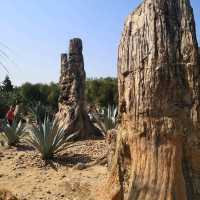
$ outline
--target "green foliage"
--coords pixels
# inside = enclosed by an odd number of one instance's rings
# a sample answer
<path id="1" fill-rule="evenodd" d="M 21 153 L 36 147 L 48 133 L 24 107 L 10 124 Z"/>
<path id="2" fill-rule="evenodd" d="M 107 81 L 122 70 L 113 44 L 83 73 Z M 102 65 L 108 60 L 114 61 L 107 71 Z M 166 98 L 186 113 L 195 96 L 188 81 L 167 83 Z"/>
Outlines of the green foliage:
<path id="1" fill-rule="evenodd" d="M 106 130 L 110 130 L 114 128 L 115 128 L 115 127 L 117 123 L 117 108 L 115 106 L 111 106 L 109 104 L 107 109 L 104 109 L 104 115 L 103 113 L 105 128 L 106 126 Z"/>
<path id="2" fill-rule="evenodd" d="M 117 121 L 117 109 L 114 105 L 112 106 L 108 105 L 108 107 L 103 109 L 101 113 L 96 112 L 98 111 L 92 113 L 92 115 L 96 122 L 99 127 L 103 133 L 104 136 L 106 136 L 108 130 L 114 129 L 116 127 Z"/>
<path id="3" fill-rule="evenodd" d="M 97 105 L 101 107 L 102 108 L 106 108 L 109 106 L 107 105 L 112 105 L 116 106 L 117 104 L 117 79 L 108 77 L 108 78 L 90 79 L 89 78 L 86 82 L 86 94 L 87 102 L 90 104 Z"/>
<path id="4" fill-rule="evenodd" d="M 6 113 L 11 105 L 21 104 L 19 103 L 23 102 L 21 100 L 21 98 L 18 88 L 14 88 L 12 92 L 10 92 L 0 91 L 0 118 L 4 118 L 6 114 Z"/>
<path id="5" fill-rule="evenodd" d="M 63 149 L 69 143 L 67 142 L 78 134 L 76 133 L 72 134 L 68 136 L 67 137 L 63 126 L 59 126 L 58 120 L 55 119 L 53 122 L 48 118 L 45 118 L 44 122 L 42 124 L 41 120 L 37 125 L 32 124 L 32 125 L 29 131 L 30 131 L 30 137 L 26 140 L 41 153 L 42 159 L 46 160 L 51 158 L 57 153 Z"/>
<path id="6" fill-rule="evenodd" d="M 49 112 L 46 106 L 42 105 L 39 101 L 39 103 L 35 103 L 30 106 L 29 109 L 30 113 L 32 117 L 32 120 L 37 122 L 38 123 L 42 122 L 43 120 L 44 122 L 45 117 L 49 115 Z"/>
<path id="7" fill-rule="evenodd" d="M 23 109 L 27 111 L 30 106 L 39 104 L 43 105 L 48 113 L 52 115 L 56 112 L 58 108 L 58 104 L 59 90 L 58 84 L 52 83 L 48 85 L 46 84 L 36 84 L 26 83 L 22 85 L 23 86 L 13 88 L 12 91 L 8 91 L 1 89 L 0 92 L 0 118 L 4 118 L 10 106 L 13 105 L 22 104 Z M 43 120 L 44 118 L 45 114 L 42 118 Z M 0 88 L 3 88 L 3 84 L 2 87 Z"/>
<path id="8" fill-rule="evenodd" d="M 47 97 L 47 101 L 48 105 L 51 105 L 54 110 L 57 110 L 58 104 L 58 100 L 60 93 L 59 87 L 58 84 L 52 83 L 51 83 L 49 87 L 50 87 L 50 89 Z"/>
<path id="9" fill-rule="evenodd" d="M 6 139 L 9 146 L 14 146 L 18 143 L 19 143 L 21 138 L 23 138 L 25 134 L 24 129 L 24 127 L 21 121 L 19 122 L 18 122 L 15 120 L 14 119 L 12 126 L 8 125 L 6 121 L 3 121 L 2 132 L 3 130 L 3 135 Z"/>
<path id="10" fill-rule="evenodd" d="M 8 88 L 8 91 L 2 90 L 0 92 L 0 118 L 4 118 L 10 106 L 13 105 L 21 104 L 25 112 L 30 107 L 35 106 L 39 104 L 45 106 L 44 112 L 41 117 L 43 121 L 46 113 L 52 116 L 57 112 L 58 108 L 59 89 L 59 85 L 54 83 L 48 84 L 50 85 L 44 84 L 36 84 L 26 83 L 18 87 L 14 87 L 11 92 Z M 117 106 L 117 79 L 108 77 L 109 78 L 102 78 L 90 79 L 86 80 L 86 98 L 89 105 L 95 105 L 101 108 L 107 109 L 108 105 L 112 105 Z"/>
<path id="11" fill-rule="evenodd" d="M 49 107 L 52 112 L 54 112 L 57 110 L 59 93 L 59 89 L 58 84 L 51 83 L 50 85 L 44 84 L 37 84 L 25 83 L 20 87 L 20 91 L 23 101 L 26 105 L 35 104 L 38 102 L 39 102 L 43 105 Z"/>
<path id="12" fill-rule="evenodd" d="M 3 93 L 0 93 L 0 118 L 4 118 L 8 109 L 9 109 L 9 107 L 7 103 L 7 98 L 3 97 L 5 96 L 1 94 Z"/>
<path id="13" fill-rule="evenodd" d="M 1 91 L 8 92 L 9 92 L 13 91 L 13 87 L 14 88 L 10 79 L 9 76 L 6 76 L 3 82 L 2 83 L 1 87 Z"/>
<path id="14" fill-rule="evenodd" d="M 19 97 L 18 96 L 15 90 L 14 89 L 14 88 L 9 77 L 7 75 L 2 83 L 1 82 L 0 89 L 0 118 L 4 118 L 6 113 L 10 106 L 12 104 L 17 100 L 15 99 Z M 13 92 L 13 96 L 12 94 Z"/>

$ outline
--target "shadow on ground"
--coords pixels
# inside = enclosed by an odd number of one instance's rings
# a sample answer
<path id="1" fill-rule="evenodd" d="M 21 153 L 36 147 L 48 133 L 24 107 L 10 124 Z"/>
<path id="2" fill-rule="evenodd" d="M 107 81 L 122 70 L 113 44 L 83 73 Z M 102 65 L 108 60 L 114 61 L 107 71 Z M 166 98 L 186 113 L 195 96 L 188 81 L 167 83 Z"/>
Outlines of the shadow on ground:
<path id="1" fill-rule="evenodd" d="M 87 155 L 81 154 L 74 154 L 70 155 L 66 153 L 67 154 L 63 154 L 53 158 L 53 162 L 57 163 L 64 166 L 71 166 L 75 165 L 79 163 L 86 164 L 92 161 L 91 157 Z"/>
<path id="2" fill-rule="evenodd" d="M 16 150 L 19 151 L 24 151 L 22 152 L 30 151 L 34 151 L 35 149 L 33 147 L 26 144 L 22 144 L 24 143 L 20 144 L 19 143 L 16 147 Z"/>
<path id="3" fill-rule="evenodd" d="M 83 166 L 91 162 L 92 161 L 93 161 L 91 157 L 87 155 L 81 154 L 74 154 L 70 155 L 66 153 L 66 154 L 59 155 L 55 157 L 50 160 L 46 161 L 45 164 L 47 166 L 49 166 L 53 169 L 57 171 L 57 169 L 60 167 L 58 166 L 74 167 L 78 165 L 83 165 Z"/>

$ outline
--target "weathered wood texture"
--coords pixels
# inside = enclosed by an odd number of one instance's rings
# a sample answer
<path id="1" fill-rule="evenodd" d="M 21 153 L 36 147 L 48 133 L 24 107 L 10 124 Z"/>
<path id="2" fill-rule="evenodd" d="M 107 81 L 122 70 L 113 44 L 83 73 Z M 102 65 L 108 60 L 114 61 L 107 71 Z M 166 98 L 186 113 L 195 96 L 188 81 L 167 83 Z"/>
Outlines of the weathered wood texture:
<path id="1" fill-rule="evenodd" d="M 111 173 L 106 190 L 100 199 L 120 200 L 200 200 L 200 112 L 199 108 L 200 98 L 200 70 L 198 50 L 193 12 L 189 0 L 145 0 L 133 13 L 129 15 L 126 21 L 119 48 L 118 63 L 119 104 L 120 124 L 118 131 L 117 145 Z"/>
<path id="2" fill-rule="evenodd" d="M 85 80 L 86 76 L 84 68 L 84 61 L 82 51 L 82 43 L 81 39 L 77 38 L 70 40 L 69 49 L 69 54 L 61 54 L 61 73 L 59 85 L 60 85 L 59 111 L 56 116 L 60 122 L 65 124 L 66 133 L 68 134 L 73 133 L 79 131 L 79 138 L 85 139 L 86 138 L 97 135 L 99 134 L 99 130 L 95 127 L 94 127 L 89 118 L 87 113 L 85 97 Z"/>

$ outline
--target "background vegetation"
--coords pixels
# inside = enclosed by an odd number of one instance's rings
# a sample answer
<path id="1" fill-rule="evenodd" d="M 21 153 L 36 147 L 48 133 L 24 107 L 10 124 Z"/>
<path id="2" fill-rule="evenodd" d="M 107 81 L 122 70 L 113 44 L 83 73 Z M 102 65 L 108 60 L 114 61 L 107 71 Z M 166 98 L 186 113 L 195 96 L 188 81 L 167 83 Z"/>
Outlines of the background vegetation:
<path id="1" fill-rule="evenodd" d="M 15 105 L 19 104 L 23 105 L 24 108 L 32 106 L 38 103 L 46 107 L 47 111 L 54 114 L 57 110 L 59 94 L 59 88 L 58 84 L 54 83 L 46 84 L 39 84 L 41 83 L 36 84 L 26 83 L 18 87 L 13 86 L 10 79 L 7 75 L 4 81 L 0 85 L 0 118 L 4 118 L 7 111 L 11 105 Z M 117 79 L 108 77 L 109 78 L 101 78 L 87 79 L 86 84 L 86 96 L 88 104 L 92 105 L 96 105 L 102 108 L 106 108 L 110 105 L 115 106 L 117 105 Z"/>
<path id="2" fill-rule="evenodd" d="M 91 79 L 87 79 L 86 84 L 86 93 L 87 103 L 97 105 L 103 108 L 108 107 L 108 105 L 111 105 L 116 106 L 117 104 L 117 79 L 115 78 L 108 77 L 106 78 L 101 78 Z"/>

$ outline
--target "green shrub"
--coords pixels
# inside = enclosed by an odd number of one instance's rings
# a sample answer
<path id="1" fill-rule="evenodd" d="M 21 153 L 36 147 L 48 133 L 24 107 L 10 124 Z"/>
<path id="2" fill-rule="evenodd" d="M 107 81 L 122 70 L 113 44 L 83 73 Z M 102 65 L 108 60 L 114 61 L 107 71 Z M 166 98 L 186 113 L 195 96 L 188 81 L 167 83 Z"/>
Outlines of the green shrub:
<path id="1" fill-rule="evenodd" d="M 115 78 L 108 77 L 106 78 L 99 78 L 91 79 L 91 78 L 86 80 L 86 86 L 85 91 L 87 102 L 91 105 L 97 105 L 101 107 L 101 108 L 106 107 L 109 105 L 117 105 L 117 98 L 118 100 L 117 94 L 118 96 L 117 87 L 117 79 Z"/>
<path id="2" fill-rule="evenodd" d="M 30 128 L 29 127 L 30 137 L 26 139 L 29 143 L 41 153 L 42 159 L 47 160 L 47 159 L 51 159 L 54 155 L 55 154 L 62 150 L 63 150 L 63 148 L 67 146 L 70 139 L 71 139 L 77 135 L 77 133 L 76 133 L 66 136 L 65 130 L 63 126 L 60 126 L 58 120 L 56 119 L 52 122 L 49 118 L 45 118 L 44 122 L 39 121 L 37 125 L 32 124 Z"/>

